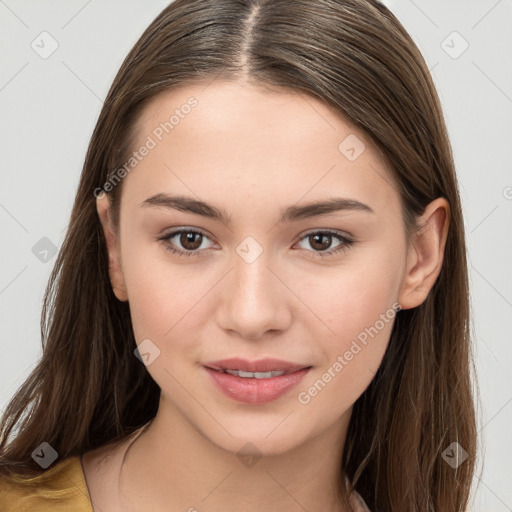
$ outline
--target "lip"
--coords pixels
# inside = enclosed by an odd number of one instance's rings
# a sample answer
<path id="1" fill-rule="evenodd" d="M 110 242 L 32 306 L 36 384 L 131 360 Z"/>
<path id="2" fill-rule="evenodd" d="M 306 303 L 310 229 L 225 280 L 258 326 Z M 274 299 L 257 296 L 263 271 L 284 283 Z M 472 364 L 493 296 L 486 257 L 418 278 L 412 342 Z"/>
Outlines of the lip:
<path id="1" fill-rule="evenodd" d="M 240 358 L 235 357 L 211 362 L 204 365 L 208 368 L 216 370 L 222 370 L 227 369 L 254 372 L 284 371 L 288 374 L 304 368 L 307 368 L 311 365 L 303 365 L 291 363 L 286 361 L 272 358 L 266 358 L 255 361 L 250 361 Z"/>
<path id="2" fill-rule="evenodd" d="M 278 399 L 300 383 L 312 367 L 310 366 L 298 365 L 275 359 L 264 359 L 254 362 L 235 358 L 208 363 L 204 367 L 215 385 L 224 395 L 236 401 L 248 404 L 264 404 Z M 223 372 L 222 369 L 230 369 L 254 372 L 285 371 L 286 373 L 280 376 L 260 379 L 240 377 Z"/>

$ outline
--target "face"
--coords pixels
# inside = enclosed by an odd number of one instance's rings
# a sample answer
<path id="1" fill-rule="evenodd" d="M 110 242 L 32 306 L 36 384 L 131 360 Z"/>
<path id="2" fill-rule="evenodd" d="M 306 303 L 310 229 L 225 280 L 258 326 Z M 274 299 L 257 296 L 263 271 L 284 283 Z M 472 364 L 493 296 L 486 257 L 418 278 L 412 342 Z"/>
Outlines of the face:
<path id="1" fill-rule="evenodd" d="M 297 446 L 347 421 L 354 403 L 375 376 L 388 344 L 397 306 L 405 292 L 406 274 L 411 262 L 399 198 L 389 167 L 368 138 L 334 111 L 313 97 L 293 92 L 264 92 L 251 86 L 224 82 L 183 87 L 159 95 L 147 106 L 138 125 L 135 148 L 149 147 L 123 180 L 117 246 L 109 245 L 112 282 L 128 299 L 136 339 L 148 361 L 147 369 L 162 391 L 160 408 L 178 415 L 218 446 L 234 451 L 250 441 L 263 453 L 279 453 Z M 283 362 L 254 368 L 259 371 L 286 368 L 286 374 L 235 376 L 213 369 L 216 361 L 234 358 L 257 363 L 269 357 Z M 329 203 L 331 207 L 312 207 L 317 203 Z"/>

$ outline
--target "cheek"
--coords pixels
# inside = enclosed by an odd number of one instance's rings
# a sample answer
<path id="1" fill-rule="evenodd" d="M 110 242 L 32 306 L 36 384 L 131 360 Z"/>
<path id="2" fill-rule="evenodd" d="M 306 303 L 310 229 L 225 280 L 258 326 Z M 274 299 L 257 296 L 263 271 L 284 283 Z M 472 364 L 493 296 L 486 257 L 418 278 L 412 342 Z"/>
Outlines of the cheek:
<path id="1" fill-rule="evenodd" d="M 159 358 L 148 369 L 154 379 L 165 388 L 172 384 L 166 371 L 176 376 L 184 376 L 185 360 L 194 363 L 203 359 L 204 342 L 201 335 L 207 327 L 207 323 L 211 318 L 211 293 L 219 279 L 219 273 L 199 269 L 200 263 L 180 264 L 167 253 L 163 247 L 153 244 L 130 243 L 126 240 L 126 255 L 123 255 L 123 271 L 128 293 L 132 324 L 137 345 L 149 338 L 159 350 Z"/>
<path id="2" fill-rule="evenodd" d="M 361 258 L 356 264 L 329 270 L 330 274 L 315 280 L 310 279 L 303 284 L 302 293 L 322 321 L 317 330 L 317 340 L 324 355 L 322 365 L 302 387 L 303 401 L 298 396 L 299 402 L 303 405 L 315 402 L 319 405 L 332 404 L 334 416 L 353 404 L 369 385 L 380 365 L 387 347 L 398 308 L 397 300 L 402 267 L 402 263 L 397 254 L 392 251 L 381 251 L 377 264 L 368 258 Z M 324 326 L 329 326 L 330 332 Z"/>
<path id="3" fill-rule="evenodd" d="M 387 348 L 397 312 L 397 305 L 387 287 L 361 288 L 346 287 L 345 292 L 331 297 L 324 304 L 329 304 L 330 320 L 329 325 L 335 335 L 321 337 L 321 349 L 324 355 L 323 362 L 302 386 L 296 398 L 301 406 L 308 406 L 308 413 L 327 411 L 325 422 L 333 421 L 348 409 L 366 389 L 378 371 Z"/>
<path id="4" fill-rule="evenodd" d="M 330 341 L 331 347 L 340 344 L 341 349 L 347 341 L 356 337 L 367 328 L 374 325 L 393 305 L 397 299 L 401 280 L 401 265 L 398 259 L 389 255 L 385 258 L 381 256 L 378 261 L 372 261 L 368 258 L 362 258 L 357 262 L 351 262 L 346 265 L 332 268 L 312 276 L 301 279 L 300 294 L 325 325 L 330 328 L 330 333 L 325 329 Z"/>

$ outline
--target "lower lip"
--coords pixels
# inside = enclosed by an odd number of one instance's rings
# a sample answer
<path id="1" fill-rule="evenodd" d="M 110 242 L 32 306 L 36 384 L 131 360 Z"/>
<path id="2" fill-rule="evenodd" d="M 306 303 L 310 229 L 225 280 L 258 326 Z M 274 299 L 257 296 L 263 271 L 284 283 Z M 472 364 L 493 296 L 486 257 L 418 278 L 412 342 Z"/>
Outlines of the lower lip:
<path id="1" fill-rule="evenodd" d="M 243 378 L 220 371 L 218 371 L 205 367 L 214 382 L 225 395 L 237 401 L 249 404 L 263 404 L 277 399 L 282 396 L 292 388 L 300 383 L 308 372 L 310 368 L 305 368 L 292 373 L 280 376 L 263 379 L 249 378 Z"/>

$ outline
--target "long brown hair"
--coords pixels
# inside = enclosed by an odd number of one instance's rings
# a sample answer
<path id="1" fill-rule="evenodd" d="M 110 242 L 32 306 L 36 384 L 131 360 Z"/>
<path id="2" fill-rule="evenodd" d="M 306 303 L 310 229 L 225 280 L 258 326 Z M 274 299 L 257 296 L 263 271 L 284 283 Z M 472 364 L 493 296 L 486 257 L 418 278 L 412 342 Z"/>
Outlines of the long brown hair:
<path id="1" fill-rule="evenodd" d="M 354 405 L 341 464 L 354 487 L 373 511 L 463 511 L 468 503 L 476 460 L 477 433 L 472 381 L 473 363 L 464 226 L 451 148 L 440 103 L 425 61 L 409 35 L 391 12 L 375 0 L 176 0 L 159 14 L 126 57 L 105 100 L 88 149 L 68 230 L 47 287 L 42 314 L 41 330 L 44 352 L 36 367 L 9 403 L 0 426 L 0 472 L 34 474 L 39 470 L 30 453 L 45 440 L 64 458 L 80 454 L 110 442 L 119 442 L 156 416 L 160 390 L 133 352 L 136 347 L 128 304 L 117 300 L 110 286 L 106 245 L 96 208 L 96 192 L 126 160 L 132 148 L 137 120 L 146 103 L 158 93 L 181 84 L 216 79 L 243 80 L 258 86 L 291 89 L 312 95 L 334 108 L 368 135 L 390 163 L 400 191 L 406 228 L 412 233 L 416 217 L 437 197 L 445 197 L 450 204 L 451 218 L 442 271 L 424 304 L 397 315 L 387 352 L 373 381 Z M 443 459 L 443 450 L 456 441 L 467 454 L 467 459 L 455 469 Z M 122 181 L 110 192 L 116 224 L 118 219 Z"/>

